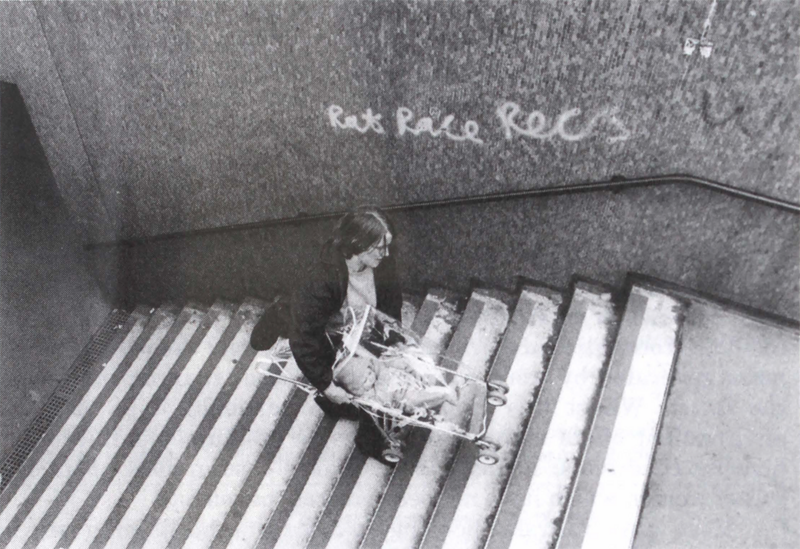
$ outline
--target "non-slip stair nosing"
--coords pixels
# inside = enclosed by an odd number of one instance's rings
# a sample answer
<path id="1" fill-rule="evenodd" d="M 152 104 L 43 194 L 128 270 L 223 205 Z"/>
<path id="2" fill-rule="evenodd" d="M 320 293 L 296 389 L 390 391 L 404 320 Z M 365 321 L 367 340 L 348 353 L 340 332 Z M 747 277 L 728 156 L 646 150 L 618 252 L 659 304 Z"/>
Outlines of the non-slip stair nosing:
<path id="1" fill-rule="evenodd" d="M 108 488 L 135 448 L 141 436 L 145 433 L 150 422 L 156 414 L 161 404 L 176 382 L 207 334 L 210 326 L 204 324 L 204 319 L 215 318 L 220 313 L 204 312 L 186 306 L 180 314 L 188 316 L 187 321 L 180 325 L 181 332 L 189 321 L 196 320 L 197 326 L 184 347 L 144 407 L 141 413 L 122 442 L 105 471 L 101 475 L 90 493 L 76 515 L 79 519 L 72 522 L 58 543 L 57 547 L 67 547 L 72 544 Z M 173 339 L 168 334 L 165 338 L 172 346 Z"/>
<path id="2" fill-rule="evenodd" d="M 560 313 L 562 302 L 538 294 L 532 297 L 529 292 L 521 291 L 519 301 L 491 368 L 489 378 L 506 381 L 517 356 L 522 343 L 529 327 L 544 322 L 536 315 L 542 305 L 548 305 L 554 309 L 554 315 L 546 328 L 549 336 L 541 351 L 542 373 L 529 397 L 529 401 L 522 412 L 522 428 L 518 436 L 512 442 L 515 449 L 509 460 L 510 466 L 497 495 L 497 500 L 487 517 L 488 521 L 481 546 L 488 541 L 493 523 L 501 505 L 505 491 L 513 473 L 514 465 L 523 442 L 527 424 L 531 416 L 541 390 L 563 319 Z M 452 524 L 452 520 L 439 527 L 445 530 L 441 541 L 434 542 L 433 547 L 440 547 L 447 541 Z M 486 420 L 489 427 L 495 410 L 489 406 Z M 506 363 L 501 369 L 502 375 L 494 375 L 495 370 L 501 361 Z M 471 477 L 471 472 L 464 484 L 461 494 L 462 499 Z M 453 509 L 452 519 L 458 514 L 458 508 Z M 429 531 L 434 525 L 435 516 L 429 526 Z"/>
<path id="3" fill-rule="evenodd" d="M 570 513 L 573 507 L 574 500 L 580 487 L 585 467 L 587 463 L 587 454 L 590 449 L 596 430 L 598 418 L 604 410 L 601 410 L 601 404 L 604 400 L 608 386 L 610 371 L 618 360 L 618 349 L 623 350 L 619 345 L 621 332 L 625 324 L 626 314 L 623 315 L 622 319 L 617 321 L 616 329 L 613 340 L 613 345 L 606 359 L 601 386 L 596 398 L 593 415 L 583 439 L 582 449 L 578 465 L 571 480 L 572 488 L 568 496 L 565 508 L 561 516 L 561 523 L 553 549 L 561 549 L 565 527 L 570 526 Z M 636 337 L 640 331 L 646 308 L 646 302 L 640 311 L 637 311 L 635 319 L 635 328 L 630 332 L 634 337 L 633 346 L 624 349 L 626 355 L 627 371 L 630 367 L 636 341 Z M 608 438 L 604 443 L 606 453 L 613 429 L 613 423 Z M 631 307 L 630 297 L 624 312 L 628 313 Z M 592 491 L 596 493 L 598 477 L 597 481 L 592 483 Z M 618 412 L 619 402 L 615 404 L 614 418 Z M 599 467 L 602 471 L 602 459 Z M 591 515 L 591 503 L 588 510 Z M 588 515 L 584 518 L 588 520 Z M 585 521 L 581 524 L 585 526 Z"/>
<path id="4" fill-rule="evenodd" d="M 0 510 L 4 509 L 18 486 L 8 490 L 19 471 L 24 470 L 27 461 L 29 465 L 22 479 L 52 441 L 54 434 L 67 418 L 59 419 L 62 414 L 68 416 L 78 403 L 69 404 L 73 394 L 90 380 L 94 380 L 99 372 L 99 366 L 104 360 L 108 360 L 135 322 L 136 318 L 133 313 L 114 308 L 90 341 L 81 351 L 71 366 L 66 377 L 53 392 L 48 400 L 26 430 L 20 437 L 12 450 L 4 459 L 0 468 Z M 47 434 L 52 426 L 54 430 L 48 438 Z"/>
<path id="5" fill-rule="evenodd" d="M 33 530 L 25 544 L 27 546 L 36 546 L 49 532 L 53 524 L 60 516 L 62 509 L 70 500 L 75 490 L 79 487 L 108 440 L 112 436 L 121 420 L 167 351 L 170 345 L 167 337 L 176 335 L 176 320 L 173 316 L 175 307 L 161 307 L 151 316 L 151 323 L 155 322 L 155 326 L 147 341 L 146 346 L 150 339 L 161 327 L 164 322 L 171 322 L 164 335 L 131 383 L 88 448 L 83 457 L 77 464 L 67 480 Z M 134 362 L 140 357 L 138 352 Z M 184 317 L 184 323 L 189 319 Z M 183 327 L 179 325 L 178 331 Z"/>
<path id="6" fill-rule="evenodd" d="M 272 434 L 263 447 L 255 463 L 249 472 L 242 489 L 238 493 L 219 528 L 212 539 L 211 547 L 228 547 L 247 509 L 251 505 L 260 485 L 270 468 L 293 424 L 308 397 L 303 391 L 295 391 L 290 398 Z"/>
<path id="7" fill-rule="evenodd" d="M 90 545 L 91 549 L 99 549 L 105 546 L 117 529 L 129 507 L 133 503 L 166 449 L 196 399 L 245 322 L 245 318 L 232 310 L 235 306 L 227 310 L 224 305 L 217 314 L 230 314 L 230 320 L 211 352 L 190 383 L 175 409 L 161 429 L 144 460 L 138 467 L 134 476 L 125 488 Z M 210 321 L 209 328 L 214 324 Z"/>
<path id="8" fill-rule="evenodd" d="M 549 406 L 548 415 L 541 422 L 548 426 L 561 392 L 571 356 L 576 346 L 589 304 L 586 300 L 574 300 L 570 301 L 568 312 L 558 327 L 555 347 L 550 354 L 546 370 L 540 382 L 536 398 L 529 413 L 509 475 L 501 494 L 485 543 L 486 549 L 503 547 L 510 542 L 519 519 L 528 487 L 512 483 L 516 474 L 525 474 L 528 484 L 534 472 L 543 446 L 545 433 L 533 433 L 538 438 L 536 459 L 531 462 L 530 471 L 519 472 L 521 464 L 520 458 L 531 433 L 535 422 L 541 416 L 537 412 L 543 405 L 542 396 L 555 373 L 554 359 L 564 354 L 565 363 L 557 392 Z M 504 530 L 499 534 L 507 538 L 505 545 L 497 545 L 501 541 L 493 542 L 498 525 L 510 489 L 518 489 L 522 490 L 518 511 L 508 520 L 513 520 L 513 524 L 506 524 Z M 570 321 L 576 324 L 574 331 L 564 331 Z M 562 336 L 569 336 L 569 340 L 565 343 Z M 565 344 L 569 345 L 566 351 L 562 348 Z M 580 306 L 576 309 L 572 309 L 576 305 Z M 503 516 L 503 523 L 507 520 Z"/>
<path id="9" fill-rule="evenodd" d="M 341 516 L 351 494 L 368 458 L 356 449 L 350 455 L 323 511 L 320 515 L 312 536 L 309 541 L 308 547 L 326 547 Z"/>
<path id="10" fill-rule="evenodd" d="M 170 472 L 169 477 L 162 485 L 156 498 L 131 539 L 129 547 L 141 547 L 145 544 L 156 527 L 164 511 L 202 448 L 202 443 L 211 431 L 226 408 L 228 403 L 250 367 L 250 363 L 257 352 L 250 347 L 246 347 L 243 355 L 239 358 L 217 393 L 212 403 L 206 410 L 203 418 L 198 425 L 182 452 L 180 457 Z"/>
<path id="11" fill-rule="evenodd" d="M 183 515 L 177 528 L 167 546 L 168 548 L 180 548 L 185 544 L 210 499 L 247 434 L 275 384 L 277 378 L 269 377 L 259 381 L 259 386 L 253 394 L 237 422 L 214 461 L 213 465 L 206 475 L 192 502 Z"/>
<path id="12" fill-rule="evenodd" d="M 75 447 L 83 440 L 99 411 L 102 410 L 120 382 L 125 376 L 139 354 L 155 331 L 158 323 L 154 321 L 154 316 L 138 320 L 146 323 L 130 348 L 111 374 L 71 433 L 51 461 L 29 493 L 21 503 L 19 508 L 7 526 L 0 534 L 0 543 L 7 543 L 12 539 L 31 511 L 36 506 L 41 495 L 45 493 L 52 481 L 69 458 Z M 68 421 L 74 409 L 64 419 Z M 79 400 L 76 406 L 81 405 Z"/>
<path id="13" fill-rule="evenodd" d="M 280 501 L 267 521 L 259 538 L 253 549 L 272 549 L 278 542 L 283 530 L 290 518 L 294 508 L 302 495 L 307 480 L 317 463 L 335 428 L 337 421 L 325 415 L 319 424 L 293 473 L 291 478 L 282 495 Z"/>
<path id="14" fill-rule="evenodd" d="M 135 441 L 130 442 L 131 437 L 138 438 L 144 430 L 141 415 L 132 424 L 129 431 L 111 458 L 108 464 L 100 474 L 84 500 L 79 506 L 74 517 L 63 533 L 56 547 L 65 547 L 69 546 L 112 481 L 117 469 L 125 461 L 135 445 Z M 201 311 L 185 307 L 170 328 L 134 382 L 108 422 L 115 425 L 113 430 L 103 442 L 94 459 L 103 451 L 124 417 L 128 412 L 128 408 L 139 396 L 141 390 L 149 383 L 151 378 L 172 347 L 174 341 L 193 319 L 199 327 Z M 171 373 L 181 358 L 181 352 L 176 358 L 176 363 L 171 366 L 159 385 L 163 385 L 168 382 Z M 144 417 L 150 412 L 148 404 L 163 390 L 159 386 L 141 412 Z M 83 475 L 87 474 L 95 466 L 91 462 Z M 145 377 L 139 387 L 140 379 Z M 75 489 L 81 485 L 80 481 Z M 172 313 L 173 309 L 167 309 Z"/>

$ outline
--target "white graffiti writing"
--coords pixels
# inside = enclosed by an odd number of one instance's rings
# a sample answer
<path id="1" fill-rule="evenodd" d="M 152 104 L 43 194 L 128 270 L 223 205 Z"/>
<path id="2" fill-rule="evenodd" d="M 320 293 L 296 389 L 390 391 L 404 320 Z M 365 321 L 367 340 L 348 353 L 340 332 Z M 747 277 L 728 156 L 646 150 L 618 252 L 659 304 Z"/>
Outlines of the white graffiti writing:
<path id="1" fill-rule="evenodd" d="M 451 132 L 450 127 L 455 118 L 454 114 L 445 116 L 441 123 L 435 123 L 431 117 L 423 117 L 417 120 L 415 124 L 411 125 L 414 120 L 414 113 L 406 107 L 399 107 L 396 112 L 396 117 L 398 136 L 402 136 L 407 132 L 415 136 L 426 133 L 434 137 L 438 137 L 443 135 L 452 140 L 457 141 L 463 141 L 468 140 L 482 145 L 484 141 L 478 138 L 479 125 L 475 121 L 471 120 L 466 121 L 462 127 L 461 133 L 455 133 Z"/>
<path id="2" fill-rule="evenodd" d="M 331 105 L 327 110 L 327 114 L 332 128 L 351 129 L 364 133 L 371 130 L 379 134 L 383 134 L 386 132 L 380 122 L 382 114 L 375 114 L 368 108 L 365 112 L 361 114 L 364 124 L 360 126 L 357 115 L 349 115 L 344 118 L 344 123 L 340 120 L 345 111 L 339 105 Z"/>
<path id="3" fill-rule="evenodd" d="M 547 118 L 541 111 L 533 110 L 528 114 L 523 127 L 517 124 L 516 117 L 521 111 L 521 107 L 513 102 L 504 102 L 496 111 L 506 138 L 511 139 L 516 135 L 539 139 L 550 139 L 557 136 L 567 141 L 573 142 L 581 140 L 591 135 L 600 121 L 604 119 L 620 132 L 607 138 L 609 143 L 627 140 L 632 134 L 617 116 L 618 109 L 614 108 L 602 110 L 596 113 L 582 129 L 574 133 L 570 133 L 567 129 L 568 122 L 581 114 L 581 109 L 575 108 L 563 111 L 549 128 Z"/>

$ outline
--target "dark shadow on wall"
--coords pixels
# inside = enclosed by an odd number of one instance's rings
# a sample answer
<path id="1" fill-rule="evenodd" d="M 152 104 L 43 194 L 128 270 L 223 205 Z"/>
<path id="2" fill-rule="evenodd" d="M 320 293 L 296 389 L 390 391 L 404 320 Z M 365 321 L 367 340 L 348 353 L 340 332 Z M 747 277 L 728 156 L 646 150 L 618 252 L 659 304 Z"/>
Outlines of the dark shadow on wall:
<path id="1" fill-rule="evenodd" d="M 696 187 L 682 185 L 507 200 L 503 202 L 441 207 L 392 213 L 398 235 L 394 241 L 404 290 L 421 294 L 436 285 L 466 292 L 473 277 L 495 287 L 512 287 L 518 275 L 566 289 L 572 276 L 578 275 L 621 287 L 630 270 L 791 319 L 800 319 L 798 285 L 800 278 L 800 225 L 796 214 Z M 330 219 L 297 224 L 203 235 L 89 252 L 98 264 L 119 260 L 129 279 L 124 293 L 132 303 L 182 302 L 191 298 L 209 302 L 220 297 L 237 300 L 245 296 L 270 297 L 303 283 L 305 271 L 332 227 Z"/>
<path id="2" fill-rule="evenodd" d="M 21 433 L 41 407 L 111 309 L 98 284 L 91 275 L 76 227 L 60 196 L 43 150 L 17 86 L 0 82 L 0 459 L 9 452 Z"/>

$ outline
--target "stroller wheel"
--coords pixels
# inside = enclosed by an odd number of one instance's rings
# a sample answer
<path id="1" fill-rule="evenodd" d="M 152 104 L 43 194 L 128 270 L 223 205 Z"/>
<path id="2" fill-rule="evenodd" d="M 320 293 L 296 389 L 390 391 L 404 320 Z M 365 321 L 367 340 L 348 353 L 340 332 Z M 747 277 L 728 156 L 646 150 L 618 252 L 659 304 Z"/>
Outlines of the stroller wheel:
<path id="1" fill-rule="evenodd" d="M 403 456 L 402 452 L 399 447 L 391 447 L 383 450 L 382 457 L 386 462 L 394 464 L 399 462 Z"/>
<path id="2" fill-rule="evenodd" d="M 487 465 L 492 465 L 496 464 L 499 460 L 499 456 L 497 453 L 487 449 L 481 449 L 477 458 L 478 462 Z"/>
<path id="3" fill-rule="evenodd" d="M 489 380 L 488 384 L 490 391 L 499 393 L 503 394 L 507 394 L 510 388 L 506 382 L 498 380 Z"/>
<path id="4" fill-rule="evenodd" d="M 487 397 L 487 401 L 490 405 L 495 406 L 502 406 L 506 404 L 507 400 L 504 394 L 498 391 L 493 390 L 488 393 Z"/>

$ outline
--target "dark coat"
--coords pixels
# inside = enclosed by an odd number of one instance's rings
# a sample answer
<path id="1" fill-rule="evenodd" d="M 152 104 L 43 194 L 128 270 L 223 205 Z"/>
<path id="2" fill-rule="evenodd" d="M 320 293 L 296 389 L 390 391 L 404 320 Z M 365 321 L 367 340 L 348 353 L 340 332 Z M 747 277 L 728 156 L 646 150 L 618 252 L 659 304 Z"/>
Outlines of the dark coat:
<path id="1" fill-rule="evenodd" d="M 323 249 L 318 263 L 311 271 L 308 284 L 292 294 L 290 347 L 299 368 L 311 384 L 319 390 L 324 391 L 332 381 L 332 368 L 337 353 L 324 331 L 329 319 L 341 310 L 347 294 L 349 274 L 344 257 L 334 248 L 328 244 Z M 385 257 L 374 271 L 377 305 L 377 309 L 399 320 L 401 316 L 402 296 L 397 277 L 394 256 Z"/>

